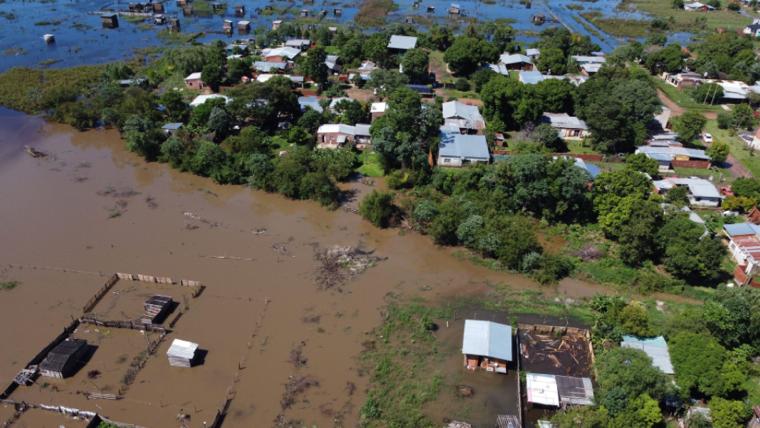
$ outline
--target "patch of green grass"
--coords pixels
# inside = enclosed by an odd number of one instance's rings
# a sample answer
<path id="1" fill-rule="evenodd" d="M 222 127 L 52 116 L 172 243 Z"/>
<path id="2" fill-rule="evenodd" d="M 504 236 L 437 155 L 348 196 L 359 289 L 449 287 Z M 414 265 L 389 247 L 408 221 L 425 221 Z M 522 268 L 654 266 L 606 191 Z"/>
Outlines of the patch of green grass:
<path id="1" fill-rule="evenodd" d="M 693 176 L 708 179 L 712 178 L 712 179 L 716 185 L 723 183 L 728 183 L 733 181 L 733 177 L 728 170 L 720 168 L 712 168 L 708 169 L 700 168 L 682 168 L 678 167 L 673 169 L 678 176 L 684 177 Z"/>
<path id="2" fill-rule="evenodd" d="M 696 101 L 686 92 L 678 89 L 659 78 L 652 76 L 651 79 L 657 88 L 658 89 L 665 93 L 665 95 L 681 107 L 685 109 L 691 110 L 702 113 L 707 112 L 715 112 L 723 110 L 720 106 L 715 105 L 703 104 Z"/>
<path id="3" fill-rule="evenodd" d="M 593 313 L 586 305 L 574 303 L 568 303 L 560 299 L 547 298 L 541 291 L 531 290 L 515 290 L 505 286 L 495 286 L 492 292 L 483 303 L 487 309 L 507 312 L 512 316 L 523 314 L 528 315 L 538 315 L 562 318 L 571 318 L 589 325 L 593 320 Z"/>
<path id="4" fill-rule="evenodd" d="M 0 290 L 10 290 L 15 289 L 19 284 L 20 286 L 20 282 L 11 280 L 9 281 L 0 281 Z"/>
<path id="5" fill-rule="evenodd" d="M 705 127 L 705 132 L 712 134 L 714 141 L 718 141 L 727 143 L 730 149 L 730 153 L 748 170 L 756 177 L 760 177 L 760 153 L 750 149 L 739 136 L 733 135 L 731 131 L 718 128 L 716 120 L 708 120 Z"/>
<path id="6" fill-rule="evenodd" d="M 189 33 L 175 32 L 165 29 L 158 32 L 158 37 L 166 43 L 173 44 L 184 44 L 191 43 L 205 34 L 201 32 L 197 33 Z"/>
<path id="7" fill-rule="evenodd" d="M 728 3 L 726 0 L 722 1 L 722 9 L 709 12 L 691 12 L 680 9 L 673 9 L 671 1 L 657 0 L 623 0 L 618 7 L 624 10 L 635 9 L 673 23 L 671 26 L 673 30 L 695 32 L 702 30 L 713 30 L 719 28 L 723 28 L 729 31 L 739 29 L 751 23 L 752 17 L 744 16 L 737 12 L 730 11 L 726 7 Z"/>
<path id="8" fill-rule="evenodd" d="M 578 15 L 572 15 L 573 19 L 581 25 L 585 29 L 590 33 L 595 36 L 600 37 L 601 35 L 599 31 L 592 25 L 591 25 L 587 19 L 582 16 Z"/>
<path id="9" fill-rule="evenodd" d="M 0 12 L 0 17 L 2 17 L 10 21 L 14 20 L 17 18 L 15 14 L 11 12 L 1 11 Z"/>
<path id="10" fill-rule="evenodd" d="M 381 177 L 385 175 L 384 170 L 380 162 L 379 155 L 375 152 L 371 150 L 366 150 L 359 155 L 359 159 L 362 163 L 360 167 L 356 171 L 366 176 L 373 177 Z"/>
<path id="11" fill-rule="evenodd" d="M 443 379 L 440 364 L 446 356 L 439 351 L 439 344 L 433 332 L 436 320 L 451 317 L 450 309 L 432 308 L 424 305 L 419 301 L 401 304 L 393 301 L 387 308 L 383 323 L 365 344 L 365 350 L 362 354 L 362 363 L 369 370 L 371 385 L 367 395 L 367 399 L 361 409 L 362 426 L 369 427 L 432 427 L 437 426 L 422 412 L 423 405 L 434 400 L 438 397 Z"/>
<path id="12" fill-rule="evenodd" d="M 454 83 L 455 79 L 453 75 L 449 71 L 447 68 L 447 65 L 443 58 L 444 58 L 444 52 L 438 51 L 436 50 L 429 53 L 429 57 L 430 67 L 432 71 L 437 75 L 438 80 L 441 84 Z"/>
<path id="13" fill-rule="evenodd" d="M 577 154 L 595 154 L 599 153 L 592 148 L 589 141 L 567 141 L 566 144 L 568 149 L 568 153 Z"/>
<path id="14" fill-rule="evenodd" d="M 64 21 L 60 20 L 53 20 L 49 21 L 46 20 L 42 21 L 38 21 L 33 24 L 36 26 L 52 26 L 61 24 Z"/>
<path id="15" fill-rule="evenodd" d="M 650 33 L 648 22 L 632 19 L 603 17 L 601 13 L 597 11 L 590 11 L 579 14 L 584 18 L 591 22 L 603 31 L 608 34 L 615 36 L 631 38 L 644 37 Z"/>

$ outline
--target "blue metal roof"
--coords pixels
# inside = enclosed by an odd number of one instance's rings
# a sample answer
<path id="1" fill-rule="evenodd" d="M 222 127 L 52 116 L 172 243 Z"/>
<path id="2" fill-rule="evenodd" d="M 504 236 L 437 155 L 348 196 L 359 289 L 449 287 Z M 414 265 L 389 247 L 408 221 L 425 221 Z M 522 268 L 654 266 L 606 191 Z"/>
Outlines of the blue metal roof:
<path id="1" fill-rule="evenodd" d="M 445 134 L 443 134 L 439 146 L 439 156 L 467 159 L 481 159 L 487 161 L 491 158 L 485 136 L 481 135 Z"/>
<path id="2" fill-rule="evenodd" d="M 653 360 L 653 366 L 658 368 L 666 374 L 674 374 L 674 370 L 671 361 L 667 344 L 664 337 L 660 336 L 653 338 L 639 338 L 635 336 L 624 335 L 621 345 L 623 347 L 642 350 Z"/>
<path id="3" fill-rule="evenodd" d="M 474 320 L 465 320 L 462 350 L 463 354 L 489 357 L 509 361 L 513 361 L 512 336 L 512 330 L 511 326 L 488 321 Z"/>
<path id="4" fill-rule="evenodd" d="M 760 233 L 760 227 L 751 223 L 738 223 L 736 224 L 725 224 L 724 229 L 727 235 L 731 237 L 732 236 L 751 235 Z"/>

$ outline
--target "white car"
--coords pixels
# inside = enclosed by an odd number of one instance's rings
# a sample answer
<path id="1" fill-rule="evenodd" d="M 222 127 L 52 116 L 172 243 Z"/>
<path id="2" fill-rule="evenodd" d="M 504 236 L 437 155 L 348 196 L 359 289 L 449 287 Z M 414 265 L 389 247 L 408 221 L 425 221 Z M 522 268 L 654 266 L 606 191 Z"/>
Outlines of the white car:
<path id="1" fill-rule="evenodd" d="M 703 143 L 710 144 L 713 142 L 713 136 L 709 133 L 703 133 L 702 136 Z"/>

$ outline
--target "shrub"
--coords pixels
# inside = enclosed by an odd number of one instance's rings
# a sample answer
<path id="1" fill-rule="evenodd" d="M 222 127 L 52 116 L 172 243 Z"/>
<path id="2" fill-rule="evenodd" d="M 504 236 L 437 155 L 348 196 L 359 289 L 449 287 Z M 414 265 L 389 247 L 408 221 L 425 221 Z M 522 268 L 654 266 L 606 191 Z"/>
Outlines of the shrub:
<path id="1" fill-rule="evenodd" d="M 464 78 L 458 78 L 455 82 L 455 88 L 456 90 L 466 92 L 464 91 L 469 91 L 471 86 L 468 80 Z"/>
<path id="2" fill-rule="evenodd" d="M 394 194 L 390 192 L 383 192 L 374 190 L 361 201 L 359 209 L 361 215 L 377 227 L 385 228 L 389 226 L 392 218 L 395 212 L 395 207 L 393 204 Z"/>

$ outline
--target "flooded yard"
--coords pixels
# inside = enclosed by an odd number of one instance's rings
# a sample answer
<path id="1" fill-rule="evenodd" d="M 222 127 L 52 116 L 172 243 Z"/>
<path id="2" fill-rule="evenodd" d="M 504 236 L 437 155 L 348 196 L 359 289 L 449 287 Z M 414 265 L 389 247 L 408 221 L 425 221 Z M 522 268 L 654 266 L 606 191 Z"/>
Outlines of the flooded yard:
<path id="1" fill-rule="evenodd" d="M 454 256 L 449 250 L 435 247 L 426 236 L 374 228 L 355 214 L 342 210 L 328 211 L 310 202 L 294 201 L 236 186 L 217 186 L 209 180 L 174 171 L 165 165 L 145 162 L 125 150 L 115 131 L 96 130 L 85 133 L 6 110 L 0 110 L 0 231 L 0 280 L 18 280 L 18 287 L 0 292 L 0 340 L 14 345 L 0 349 L 0 378 L 5 384 L 74 317 L 80 316 L 85 303 L 113 272 L 136 272 L 202 281 L 206 288 L 197 299 L 185 299 L 180 290 L 120 281 L 93 310 L 118 319 L 140 317 L 143 299 L 154 293 L 168 294 L 190 307 L 139 373 L 122 400 L 90 400 L 74 391 L 105 392 L 116 386 L 121 361 L 144 349 L 145 339 L 138 331 L 96 332 L 93 326 L 81 325 L 76 335 L 88 335 L 99 347 L 88 365 L 72 378 L 60 381 L 59 392 L 34 386 L 18 389 L 25 398 L 95 410 L 115 420 L 150 426 L 176 426 L 178 413 L 190 415 L 192 427 L 210 421 L 227 397 L 234 396 L 226 422 L 231 426 L 271 426 L 276 419 L 330 427 L 337 418 L 352 426 L 364 400 L 368 379 L 360 374 L 358 357 L 368 333 L 381 323 L 380 312 L 389 293 L 407 297 L 420 295 L 431 301 L 480 293 L 499 282 L 519 289 L 540 287 L 522 276 L 490 271 Z M 315 259 L 315 249 L 335 246 L 362 246 L 383 259 L 340 287 L 324 289 L 314 280 L 321 264 Z M 203 365 L 189 369 L 170 368 L 165 354 L 173 337 L 193 341 L 208 351 Z M 559 293 L 575 298 L 590 294 L 596 288 L 576 281 L 559 286 Z M 451 369 L 461 368 L 456 331 L 451 328 Z M 49 154 L 46 158 L 32 158 L 22 151 L 26 143 Z M 476 375 L 466 381 L 484 385 L 497 379 Z M 490 406 L 500 406 L 506 402 L 495 394 Z M 88 379 L 87 371 L 100 370 L 100 378 Z M 310 380 L 307 388 L 292 384 L 293 380 Z"/>
<path id="2" fill-rule="evenodd" d="M 96 12 L 107 10 L 127 10 L 127 3 L 101 0 L 41 0 L 35 1 L 5 0 L 0 6 L 0 71 L 17 66 L 49 66 L 58 67 L 107 62 L 131 57 L 136 49 L 162 45 L 164 38 L 159 33 L 166 33 L 166 25 L 155 25 L 150 17 L 119 16 L 118 28 L 102 28 L 100 16 Z M 580 34 L 588 35 L 605 50 L 611 50 L 622 41 L 608 35 L 579 15 L 585 11 L 597 11 L 603 16 L 618 16 L 628 18 L 642 18 L 637 12 L 617 11 L 618 0 L 601 0 L 592 3 L 567 0 L 524 2 L 517 0 L 476 1 L 470 0 L 455 2 L 461 7 L 462 16 L 450 17 L 447 11 L 453 2 L 446 0 L 424 0 L 417 5 L 413 0 L 396 1 L 397 7 L 387 18 L 386 23 L 403 23 L 406 17 L 413 17 L 419 25 L 459 23 L 463 26 L 472 20 L 505 20 L 521 33 L 520 41 L 532 41 L 534 33 L 551 26 L 564 26 Z M 217 39 L 230 40 L 246 37 L 255 37 L 256 28 L 271 28 L 272 21 L 278 19 L 312 23 L 353 24 L 361 2 L 330 1 L 326 0 L 307 3 L 299 1 L 267 0 L 240 1 L 247 9 L 244 17 L 234 17 L 234 5 L 230 4 L 218 13 L 199 13 L 200 6 L 193 15 L 186 16 L 174 1 L 164 2 L 165 14 L 179 19 L 182 34 L 204 33 L 197 41 L 205 42 Z M 251 21 L 252 36 L 224 35 L 222 29 L 224 19 Z M 537 14 L 546 16 L 548 22 L 542 26 L 532 24 L 532 17 Z M 55 34 L 56 43 L 46 44 L 42 37 L 46 33 Z M 336 8 L 342 9 L 342 15 L 336 16 L 332 11 Z M 308 11 L 309 18 L 300 17 L 302 9 Z M 325 17 L 320 16 L 323 10 L 329 12 Z"/>

